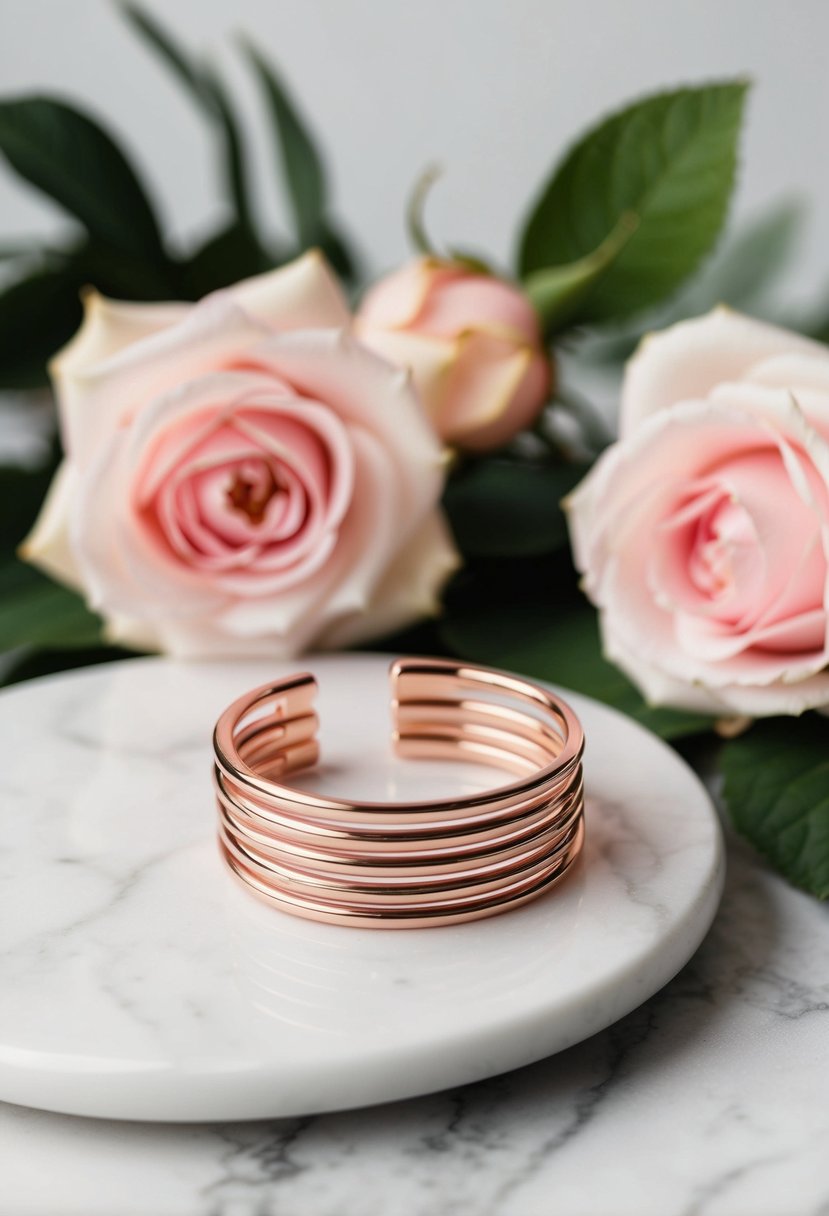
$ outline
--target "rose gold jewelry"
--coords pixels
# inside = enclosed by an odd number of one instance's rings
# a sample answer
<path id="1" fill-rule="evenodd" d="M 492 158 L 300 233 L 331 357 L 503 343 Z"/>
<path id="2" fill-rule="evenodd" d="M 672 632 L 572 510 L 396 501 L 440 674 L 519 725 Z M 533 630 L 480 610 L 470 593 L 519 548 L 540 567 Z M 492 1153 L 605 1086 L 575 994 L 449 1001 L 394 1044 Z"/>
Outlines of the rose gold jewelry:
<path id="1" fill-rule="evenodd" d="M 318 761 L 315 677 L 305 672 L 253 690 L 231 704 L 218 720 L 214 735 L 214 782 L 218 803 L 220 852 L 232 872 L 260 897 L 292 914 L 332 923 L 364 927 L 413 927 L 457 923 L 506 911 L 545 893 L 568 872 L 581 851 L 584 836 L 582 767 L 583 735 L 577 717 L 563 701 L 527 680 L 496 670 L 447 660 L 410 658 L 391 665 L 393 742 L 400 756 L 476 761 L 511 771 L 517 779 L 488 791 L 442 800 L 389 804 L 343 800 L 292 788 L 283 778 Z"/>

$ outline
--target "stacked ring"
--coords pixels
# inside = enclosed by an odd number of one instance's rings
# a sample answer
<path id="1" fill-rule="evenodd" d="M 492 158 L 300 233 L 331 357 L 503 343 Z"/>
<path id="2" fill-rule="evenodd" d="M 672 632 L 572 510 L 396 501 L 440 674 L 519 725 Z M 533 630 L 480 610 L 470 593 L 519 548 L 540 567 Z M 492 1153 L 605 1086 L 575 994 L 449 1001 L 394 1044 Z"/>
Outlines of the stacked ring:
<path id="1" fill-rule="evenodd" d="M 220 852 L 233 873 L 258 895 L 286 912 L 315 920 L 360 927 L 421 927 L 476 919 L 506 911 L 538 897 L 565 876 L 580 853 L 584 837 L 582 768 L 583 734 L 576 715 L 563 701 L 527 680 L 505 672 L 447 660 L 413 658 L 396 661 L 391 668 L 393 739 L 399 756 L 464 760 L 494 765 L 518 776 L 509 784 L 475 794 L 430 801 L 389 804 L 338 799 L 293 788 L 284 778 L 318 760 L 315 677 L 305 672 L 255 689 L 232 703 L 219 719 L 214 734 L 214 783 L 218 800 Z"/>

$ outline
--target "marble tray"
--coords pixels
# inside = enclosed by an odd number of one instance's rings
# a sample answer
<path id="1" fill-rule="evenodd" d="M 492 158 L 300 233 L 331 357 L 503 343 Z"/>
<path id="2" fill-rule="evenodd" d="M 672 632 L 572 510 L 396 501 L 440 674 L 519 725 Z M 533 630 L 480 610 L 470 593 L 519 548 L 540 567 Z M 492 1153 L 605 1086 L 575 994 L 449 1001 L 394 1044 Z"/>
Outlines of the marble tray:
<path id="1" fill-rule="evenodd" d="M 693 953 L 713 919 L 723 883 L 720 829 L 703 787 L 671 750 L 626 718 L 582 697 L 569 697 L 585 725 L 588 841 L 578 870 L 545 898 L 501 917 L 460 926 L 402 932 L 351 930 L 299 921 L 260 905 L 224 872 L 213 841 L 214 813 L 209 780 L 211 723 L 231 697 L 298 664 L 240 663 L 189 665 L 147 658 L 23 684 L 0 695 L 2 826 L 0 853 L 0 1100 L 68 1113 L 146 1120 L 231 1120 L 319 1112 L 407 1097 L 490 1076 L 549 1055 L 609 1025 L 661 987 Z M 387 656 L 340 655 L 304 659 L 321 683 L 323 765 L 305 783 L 310 787 L 372 798 L 430 797 L 492 785 L 494 772 L 472 766 L 399 761 L 388 754 Z"/>

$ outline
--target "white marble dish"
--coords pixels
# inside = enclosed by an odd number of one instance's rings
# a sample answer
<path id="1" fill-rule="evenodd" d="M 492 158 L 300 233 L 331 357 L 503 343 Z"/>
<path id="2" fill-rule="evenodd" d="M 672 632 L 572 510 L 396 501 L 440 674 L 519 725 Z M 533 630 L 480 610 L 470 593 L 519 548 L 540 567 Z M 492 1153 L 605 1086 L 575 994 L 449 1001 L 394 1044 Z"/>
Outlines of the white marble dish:
<path id="1" fill-rule="evenodd" d="M 68 1113 L 146 1120 L 233 1120 L 334 1110 L 420 1094 L 490 1076 L 551 1054 L 609 1025 L 661 987 L 695 951 L 715 912 L 724 876 L 720 829 L 703 787 L 671 750 L 622 716 L 579 696 L 569 697 L 585 726 L 588 842 L 578 870 L 546 897 L 504 916 L 459 926 L 401 932 L 351 930 L 299 921 L 257 903 L 223 871 L 214 842 L 214 811 L 210 787 L 210 729 L 231 697 L 298 664 L 244 663 L 193 666 L 153 658 L 111 665 L 19 686 L 0 695 L 2 842 L 0 878 L 0 1100 Z M 387 656 L 340 656 L 303 660 L 320 678 L 323 765 L 304 781 L 311 788 L 382 799 L 426 797 L 493 784 L 493 772 L 471 766 L 395 760 L 388 750 Z"/>

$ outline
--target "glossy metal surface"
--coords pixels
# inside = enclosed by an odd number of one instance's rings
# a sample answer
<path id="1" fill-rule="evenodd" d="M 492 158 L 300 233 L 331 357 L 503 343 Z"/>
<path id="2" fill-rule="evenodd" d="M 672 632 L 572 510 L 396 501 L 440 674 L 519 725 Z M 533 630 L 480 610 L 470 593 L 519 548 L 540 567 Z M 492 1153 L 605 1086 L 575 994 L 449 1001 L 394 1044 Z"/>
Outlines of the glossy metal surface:
<path id="1" fill-rule="evenodd" d="M 415 803 L 370 803 L 331 798 L 295 788 L 284 779 L 318 762 L 316 680 L 307 672 L 255 689 L 232 703 L 219 719 L 214 736 L 215 774 L 221 854 L 233 873 L 258 896 L 295 915 L 333 923 L 366 927 L 414 927 L 461 922 L 505 911 L 542 894 L 565 875 L 580 854 L 584 836 L 582 767 L 583 735 L 577 717 L 565 703 L 531 682 L 504 672 L 444 659 L 400 659 L 391 666 L 393 741 L 399 755 L 421 759 L 473 759 L 508 771 L 515 779 L 483 793 Z"/>

